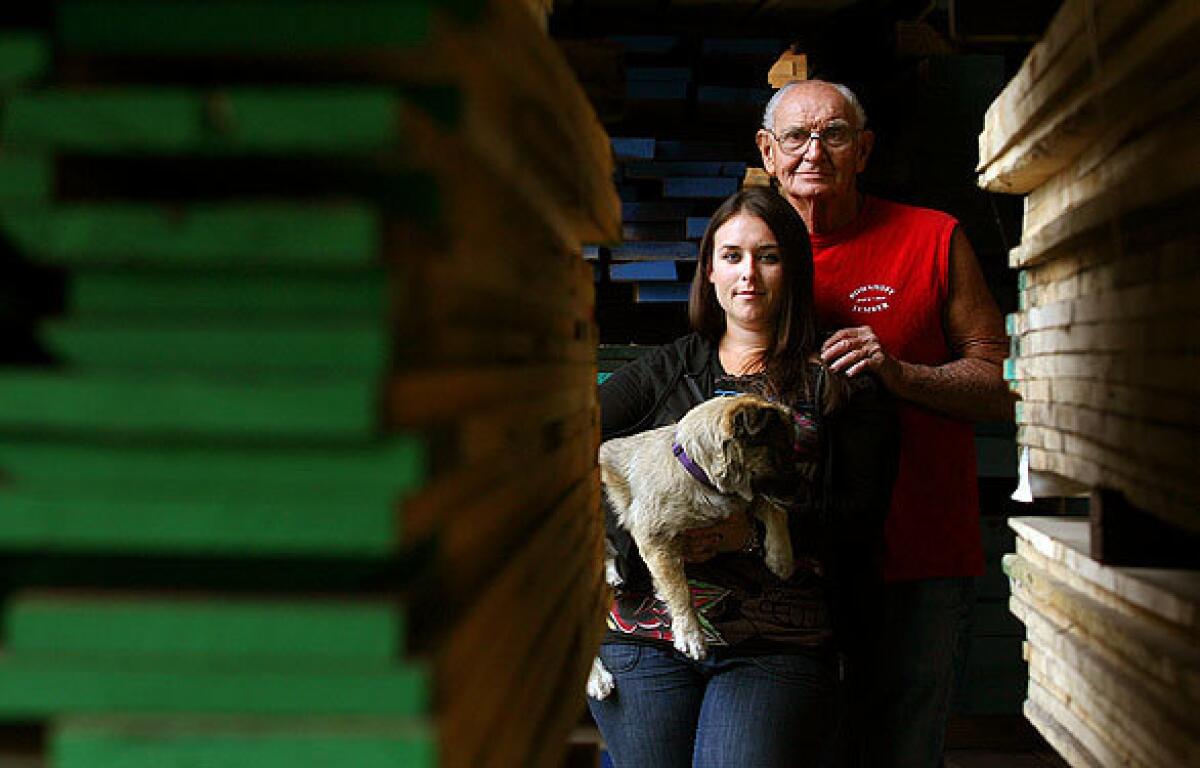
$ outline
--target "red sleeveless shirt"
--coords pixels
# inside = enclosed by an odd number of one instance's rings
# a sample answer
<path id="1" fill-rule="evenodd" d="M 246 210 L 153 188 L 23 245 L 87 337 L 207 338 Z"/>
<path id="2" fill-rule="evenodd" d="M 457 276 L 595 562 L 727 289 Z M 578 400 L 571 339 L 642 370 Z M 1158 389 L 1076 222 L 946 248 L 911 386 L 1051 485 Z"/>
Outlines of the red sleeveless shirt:
<path id="1" fill-rule="evenodd" d="M 831 329 L 870 325 L 890 355 L 903 361 L 937 366 L 953 359 L 942 325 L 948 294 L 950 241 L 958 222 L 948 214 L 867 197 L 857 218 L 847 226 L 830 233 L 813 235 L 816 310 L 821 323 Z M 943 577 L 982 575 L 984 562 L 980 534 L 974 432 L 971 422 L 948 417 L 906 402 L 898 402 L 901 442 L 898 472 L 886 526 L 885 578 L 890 581 Z"/>

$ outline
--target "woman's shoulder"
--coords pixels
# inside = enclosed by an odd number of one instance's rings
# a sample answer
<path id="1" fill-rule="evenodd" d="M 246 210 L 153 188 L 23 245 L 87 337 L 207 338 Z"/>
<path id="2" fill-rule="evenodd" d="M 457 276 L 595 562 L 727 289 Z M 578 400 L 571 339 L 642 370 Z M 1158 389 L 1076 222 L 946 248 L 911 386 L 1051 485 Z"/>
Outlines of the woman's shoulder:
<path id="1" fill-rule="evenodd" d="M 682 367 L 685 372 L 693 373 L 702 368 L 707 364 L 711 349 L 709 342 L 697 333 L 690 333 L 671 342 L 646 350 L 634 360 L 632 364 L 667 375 Z"/>

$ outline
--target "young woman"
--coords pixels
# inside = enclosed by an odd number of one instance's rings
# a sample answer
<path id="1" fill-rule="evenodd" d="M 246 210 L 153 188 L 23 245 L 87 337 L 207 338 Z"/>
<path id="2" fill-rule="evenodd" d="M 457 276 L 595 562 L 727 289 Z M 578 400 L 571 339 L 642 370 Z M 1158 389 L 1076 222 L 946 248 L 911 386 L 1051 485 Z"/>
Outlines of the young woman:
<path id="1" fill-rule="evenodd" d="M 704 660 L 693 661 L 673 649 L 669 614 L 657 599 L 632 539 L 609 518 L 608 533 L 623 583 L 617 588 L 600 657 L 617 682 L 612 695 L 588 703 L 618 768 L 705 766 L 812 766 L 829 755 L 837 728 L 839 661 L 851 646 L 878 557 L 894 459 L 895 427 L 890 403 L 871 377 L 847 380 L 824 369 L 817 354 L 820 344 L 812 307 L 812 256 L 805 225 L 791 205 L 770 188 L 753 186 L 733 195 L 717 209 L 703 238 L 689 302 L 692 334 L 651 352 L 616 372 L 600 389 L 604 440 L 674 423 L 694 405 L 715 396 L 755 391 L 794 409 L 798 436 L 795 458 L 807 480 L 789 517 L 797 568 L 792 578 L 782 582 L 764 566 L 757 528 L 744 517 L 687 534 L 684 551 L 693 600 L 703 624 L 710 651 Z"/>

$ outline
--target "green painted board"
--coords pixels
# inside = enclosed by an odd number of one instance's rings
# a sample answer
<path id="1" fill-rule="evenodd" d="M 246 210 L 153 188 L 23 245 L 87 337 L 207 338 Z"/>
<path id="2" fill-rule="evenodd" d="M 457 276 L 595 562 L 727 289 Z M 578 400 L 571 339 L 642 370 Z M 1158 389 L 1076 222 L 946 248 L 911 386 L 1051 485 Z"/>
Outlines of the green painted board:
<path id="1" fill-rule="evenodd" d="M 130 659 L 119 665 L 110 659 L 38 654 L 0 654 L 0 720 L 37 720 L 63 713 L 88 714 L 121 713 L 279 715 L 414 715 L 427 713 L 431 702 L 429 674 L 424 668 L 408 664 L 381 671 L 377 666 L 329 665 L 320 670 L 294 669 L 287 665 L 269 666 L 260 662 L 248 665 Z"/>
<path id="2" fill-rule="evenodd" d="M 6 99 L 0 134 L 6 144 L 95 153 L 212 153 L 219 154 L 280 153 L 335 154 L 381 150 L 401 144 L 401 117 L 406 103 L 393 89 L 353 86 L 313 88 L 231 89 L 210 93 L 178 88 L 100 88 L 15 93 Z"/>
<path id="3" fill-rule="evenodd" d="M 438 765 L 435 729 L 419 722 L 401 720 L 366 722 L 356 719 L 269 719 L 216 721 L 190 718 L 173 721 L 159 718 L 69 718 L 57 720 L 49 735 L 49 757 L 54 768 L 304 768 L 433 768 Z"/>
<path id="4" fill-rule="evenodd" d="M 310 665 L 345 662 L 377 663 L 383 669 L 401 657 L 404 622 L 402 608 L 381 602 L 317 600 L 297 601 L 152 596 L 131 594 L 85 597 L 69 593 L 30 593 L 12 595 L 5 606 L 3 647 L 7 653 L 50 653 L 156 657 L 193 656 L 216 660 L 257 659 Z"/>
<path id="5" fill-rule="evenodd" d="M 23 154 L 4 151 L 0 153 L 0 205 L 16 201 L 24 203 L 42 202 L 50 198 L 54 184 L 54 172 L 53 161 L 46 156 L 33 154 Z"/>
<path id="6" fill-rule="evenodd" d="M 151 266 L 157 268 L 224 268 L 248 271 L 270 269 L 362 269 L 377 264 L 380 244 L 379 214 L 366 206 L 271 203 L 241 203 L 225 205 L 195 205 L 182 208 L 139 204 L 77 205 L 57 207 L 27 206 L 0 206 L 0 230 L 16 248 L 31 259 L 67 266 Z"/>
<path id="7" fill-rule="evenodd" d="M 347 320 L 381 318 L 388 309 L 386 277 L 381 271 L 343 274 L 242 274 L 223 272 L 88 270 L 74 272 L 68 281 L 66 311 L 73 316 L 168 317 L 181 319 L 270 318 L 301 318 L 309 320 L 326 317 Z"/>
<path id="8" fill-rule="evenodd" d="M 64 489 L 135 488 L 146 489 L 161 488 L 163 492 L 183 490 L 189 495 L 207 487 L 214 495 L 260 485 L 268 496 L 290 486 L 309 494 L 316 485 L 333 491 L 344 488 L 364 493 L 397 493 L 422 487 L 428 475 L 428 458 L 422 439 L 411 435 L 395 435 L 377 443 L 333 448 L 303 447 L 293 449 L 175 446 L 144 447 L 124 445 L 65 443 L 28 440 L 0 440 L 0 469 L 15 483 L 32 483 Z"/>
<path id="9" fill-rule="evenodd" d="M 277 322 L 209 324 L 189 324 L 139 321 L 120 323 L 91 320 L 56 320 L 43 323 L 38 335 L 56 360 L 76 370 L 217 371 L 319 373 L 342 374 L 357 377 L 382 375 L 389 362 L 389 340 L 381 318 L 373 324 L 350 325 L 331 321 L 327 326 L 315 327 L 310 322 L 285 325 Z"/>
<path id="10" fill-rule="evenodd" d="M 371 440 L 377 433 L 377 382 L 340 377 L 299 379 L 285 376 L 214 376 L 93 373 L 73 376 L 55 372 L 9 369 L 0 373 L 0 433 L 35 435 L 105 435 L 151 439 L 205 439 L 267 443 L 301 440 L 346 442 Z"/>
<path id="11" fill-rule="evenodd" d="M 26 84 L 40 78 L 46 73 L 50 60 L 50 47 L 45 37 L 36 33 L 13 30 L 0 30 L 0 89 L 5 89 Z"/>
<path id="12" fill-rule="evenodd" d="M 100 486 L 89 495 L 85 489 L 69 486 L 58 488 L 37 484 L 27 487 L 0 490 L 0 549 L 10 552 L 54 552 L 78 554 L 226 556 L 259 556 L 384 558 L 397 552 L 400 533 L 395 497 L 377 492 L 322 488 L 301 490 L 295 487 L 266 499 L 262 488 L 217 494 L 206 491 L 189 497 L 175 494 L 164 497 L 138 489 L 123 490 Z"/>
<path id="13" fill-rule="evenodd" d="M 60 3 L 57 16 L 57 38 L 66 50 L 93 53 L 139 55 L 225 55 L 242 53 L 291 54 L 352 52 L 359 49 L 390 49 L 410 47 L 423 42 L 431 35 L 432 0 L 344 0 L 337 2 L 247 0 L 243 2 L 220 0 L 163 3 L 156 0 L 77 1 Z"/>

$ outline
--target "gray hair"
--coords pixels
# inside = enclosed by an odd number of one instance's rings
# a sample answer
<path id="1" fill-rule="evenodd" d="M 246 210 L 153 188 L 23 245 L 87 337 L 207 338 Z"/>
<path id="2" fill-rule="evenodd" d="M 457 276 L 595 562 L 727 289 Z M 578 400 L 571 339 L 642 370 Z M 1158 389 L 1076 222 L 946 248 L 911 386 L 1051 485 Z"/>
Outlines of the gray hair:
<path id="1" fill-rule="evenodd" d="M 768 102 L 763 113 L 762 127 L 769 131 L 774 131 L 774 120 L 776 108 L 786 93 L 794 87 L 807 82 L 822 82 L 836 90 L 848 103 L 854 115 L 856 123 L 854 127 L 861 130 L 866 127 L 867 117 L 864 109 L 855 93 L 849 88 L 841 84 L 824 81 L 811 80 L 807 81 L 793 81 L 786 84 L 777 91 Z"/>

